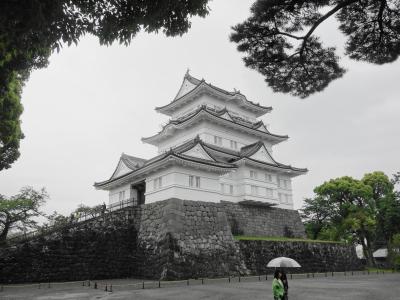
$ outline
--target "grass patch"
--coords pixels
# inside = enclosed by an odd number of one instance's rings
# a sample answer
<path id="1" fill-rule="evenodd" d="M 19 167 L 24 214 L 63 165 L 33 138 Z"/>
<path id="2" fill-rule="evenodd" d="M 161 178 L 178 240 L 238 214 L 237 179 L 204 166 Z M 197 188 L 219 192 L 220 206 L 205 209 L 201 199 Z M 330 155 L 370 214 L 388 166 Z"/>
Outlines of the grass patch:
<path id="1" fill-rule="evenodd" d="M 240 236 L 234 236 L 235 240 L 255 241 L 259 240 L 263 241 L 267 241 L 288 242 L 295 242 L 316 243 L 323 243 L 340 244 L 344 244 L 344 242 L 337 241 L 321 240 L 316 240 L 306 239 L 296 238 L 276 237 L 268 237 L 248 236 L 244 236 L 238 235 Z"/>
<path id="2" fill-rule="evenodd" d="M 391 273 L 393 272 L 393 269 L 381 268 L 376 268 L 368 267 L 365 269 L 372 273 L 380 272 Z"/>

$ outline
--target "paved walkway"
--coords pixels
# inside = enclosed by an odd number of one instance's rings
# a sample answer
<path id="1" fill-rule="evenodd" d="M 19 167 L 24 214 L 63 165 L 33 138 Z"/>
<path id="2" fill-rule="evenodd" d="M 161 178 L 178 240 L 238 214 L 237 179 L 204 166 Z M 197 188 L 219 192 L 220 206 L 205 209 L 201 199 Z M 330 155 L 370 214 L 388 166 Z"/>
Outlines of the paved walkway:
<path id="1" fill-rule="evenodd" d="M 271 280 L 264 281 L 225 283 L 219 283 L 200 285 L 180 286 L 156 289 L 134 290 L 128 288 L 114 287 L 113 293 L 105 292 L 103 290 L 86 287 L 77 284 L 69 286 L 55 286 L 49 289 L 42 286 L 40 290 L 36 287 L 12 289 L 7 287 L 0 294 L 0 300 L 33 299 L 37 300 L 60 299 L 80 299 L 84 300 L 105 299 L 139 299 L 144 300 L 151 299 L 174 300 L 187 299 L 240 300 L 244 299 L 265 300 L 272 300 L 271 289 Z M 343 276 L 301 279 L 296 279 L 289 281 L 290 286 L 289 295 L 291 300 L 331 300 L 335 299 L 368 300 L 400 300 L 400 274 Z M 114 281 L 115 284 L 128 282 Z"/>

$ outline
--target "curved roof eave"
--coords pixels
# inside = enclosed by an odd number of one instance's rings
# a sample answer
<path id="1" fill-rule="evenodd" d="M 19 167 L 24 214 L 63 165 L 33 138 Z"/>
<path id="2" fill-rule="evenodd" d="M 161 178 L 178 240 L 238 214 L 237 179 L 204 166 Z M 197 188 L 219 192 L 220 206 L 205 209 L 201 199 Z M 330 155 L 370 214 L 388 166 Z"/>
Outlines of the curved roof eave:
<path id="1" fill-rule="evenodd" d="M 240 100 L 244 104 L 249 107 L 250 110 L 258 112 L 256 115 L 259 116 L 263 115 L 265 113 L 272 111 L 272 107 L 268 107 L 260 105 L 246 99 L 244 95 L 238 92 L 232 93 L 216 87 L 208 83 L 203 80 L 202 79 L 196 87 L 180 97 L 175 99 L 171 102 L 163 106 L 157 107 L 154 109 L 157 111 L 168 115 L 168 111 L 180 102 L 195 95 L 201 88 L 206 88 L 210 91 L 213 91 L 220 95 L 227 97 L 227 100 Z"/>
<path id="2" fill-rule="evenodd" d="M 164 161 L 168 162 L 169 159 L 175 157 L 175 158 L 191 162 L 197 164 L 204 165 L 208 165 L 217 169 L 223 170 L 224 169 L 236 169 L 237 167 L 236 165 L 232 164 L 215 161 L 207 161 L 199 158 L 191 157 L 177 153 L 171 152 L 166 153 L 162 154 L 159 158 L 152 161 L 147 165 L 145 165 L 137 169 L 122 175 L 116 178 L 111 178 L 107 180 L 101 182 L 97 182 L 93 185 L 100 190 L 103 186 L 105 189 L 107 185 L 123 180 L 125 178 L 135 175 L 140 175 L 140 173 L 145 173 L 147 167 L 149 172 L 155 164 L 159 162 L 160 163 Z"/>
<path id="3" fill-rule="evenodd" d="M 266 165 L 283 170 L 290 171 L 288 172 L 292 172 L 296 173 L 294 174 L 295 176 L 304 174 L 308 172 L 308 169 L 306 168 L 299 168 L 293 167 L 289 165 L 285 165 L 280 163 L 277 163 L 277 165 L 265 162 L 250 158 L 251 157 L 242 157 L 239 159 L 232 163 L 237 163 L 244 160 L 248 160 L 255 163 L 262 165 Z"/>
<path id="4" fill-rule="evenodd" d="M 148 137 L 144 137 L 141 139 L 143 142 L 147 142 L 155 138 L 167 130 L 171 127 L 176 127 L 180 126 L 186 122 L 190 121 L 193 118 L 199 115 L 203 111 L 214 117 L 224 121 L 227 122 L 231 123 L 237 126 L 241 126 L 249 130 L 253 130 L 257 132 L 274 138 L 281 141 L 287 140 L 289 138 L 286 134 L 285 136 L 273 134 L 268 131 L 267 132 L 259 130 L 257 129 L 261 127 L 259 127 L 255 128 L 247 126 L 243 124 L 228 120 L 212 113 L 203 107 L 202 107 L 195 113 L 194 113 L 187 118 L 179 122 L 180 123 L 172 122 L 168 123 L 160 132 L 152 136 Z"/>

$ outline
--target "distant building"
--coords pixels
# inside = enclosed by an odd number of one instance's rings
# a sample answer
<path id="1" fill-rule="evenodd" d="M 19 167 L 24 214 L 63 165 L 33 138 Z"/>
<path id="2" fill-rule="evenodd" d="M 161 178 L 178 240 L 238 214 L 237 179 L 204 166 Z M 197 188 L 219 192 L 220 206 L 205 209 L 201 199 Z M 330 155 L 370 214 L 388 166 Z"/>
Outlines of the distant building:
<path id="1" fill-rule="evenodd" d="M 272 146 L 288 139 L 287 135 L 278 135 L 270 132 L 265 124 L 257 118 L 271 111 L 272 107 L 265 107 L 247 100 L 239 91 L 229 92 L 193 77 L 187 72 L 178 93 L 172 102 L 162 107 L 157 107 L 156 111 L 171 117 L 170 121 L 155 135 L 142 139 L 142 141 L 158 147 L 159 155 L 148 160 L 122 154 L 117 166 L 110 179 L 94 184 L 97 189 L 108 190 L 110 204 L 123 200 L 132 199 L 138 204 L 149 203 L 172 198 L 218 202 L 222 200 L 236 202 L 259 203 L 289 209 L 293 209 L 291 178 L 306 173 L 307 169 L 297 168 L 277 162 L 272 156 Z"/>

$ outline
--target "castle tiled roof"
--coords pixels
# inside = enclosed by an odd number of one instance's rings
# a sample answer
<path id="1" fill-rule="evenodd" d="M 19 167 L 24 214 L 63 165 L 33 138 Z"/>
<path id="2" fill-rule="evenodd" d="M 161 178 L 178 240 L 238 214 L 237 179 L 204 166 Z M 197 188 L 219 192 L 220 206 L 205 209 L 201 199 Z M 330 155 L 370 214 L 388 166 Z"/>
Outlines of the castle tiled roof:
<path id="1" fill-rule="evenodd" d="M 121 159 L 125 164 L 125 165 L 133 170 L 134 169 L 136 169 L 144 165 L 145 164 L 147 160 L 142 158 L 140 158 L 122 153 L 121 158 Z"/>
<path id="2" fill-rule="evenodd" d="M 114 173 L 110 179 L 101 182 L 97 182 L 93 185 L 97 188 L 101 188 L 113 182 L 121 181 L 123 179 L 131 176 L 137 174 L 158 164 L 162 162 L 175 161 L 183 161 L 190 162 L 194 163 L 198 165 L 210 166 L 220 170 L 226 169 L 224 170 L 234 169 L 238 167 L 233 164 L 213 159 L 214 160 L 208 160 L 187 155 L 183 153 L 190 149 L 197 144 L 191 141 L 176 148 L 172 149 L 153 158 L 145 161 L 140 167 L 133 169 L 129 172 L 120 176 L 114 178 Z M 126 160 L 125 153 L 121 156 L 121 161 L 122 159 Z"/>
<path id="3" fill-rule="evenodd" d="M 95 183 L 95 187 L 100 188 L 111 183 L 140 172 L 145 169 L 153 166 L 163 161 L 167 161 L 172 158 L 179 159 L 183 161 L 196 163 L 202 165 L 206 165 L 221 169 L 233 169 L 237 168 L 237 163 L 244 160 L 255 163 L 261 166 L 262 165 L 297 173 L 303 173 L 307 172 L 307 169 L 297 168 L 280 163 L 274 160 L 262 141 L 257 142 L 243 147 L 238 151 L 221 147 L 203 142 L 197 135 L 197 137 L 176 147 L 172 148 L 168 151 L 148 160 L 140 159 L 143 163 L 139 166 L 135 164 L 131 171 L 118 177 L 114 178 L 111 175 L 111 178 L 102 182 Z M 185 153 L 199 144 L 212 160 L 190 156 Z M 261 161 L 251 157 L 263 146 L 269 157 L 271 158 L 271 162 Z M 125 163 L 131 160 L 136 161 L 138 158 L 122 154 L 121 158 Z M 229 156 L 227 160 L 220 159 L 216 153 Z"/>
<path id="4" fill-rule="evenodd" d="M 217 111 L 206 106 L 204 104 L 194 111 L 180 118 L 174 120 L 170 120 L 167 124 L 163 126 L 162 130 L 158 133 L 150 137 L 142 138 L 142 141 L 146 142 L 147 141 L 158 136 L 163 133 L 166 129 L 172 126 L 175 127 L 183 126 L 186 123 L 195 118 L 201 114 L 209 115 L 208 116 L 221 121 L 225 123 L 255 131 L 256 132 L 265 136 L 270 139 L 278 141 L 282 141 L 288 139 L 288 135 L 280 135 L 274 134 L 268 131 L 268 130 L 262 121 L 255 122 L 255 123 L 247 121 L 235 116 L 229 115 L 231 119 L 224 118 L 223 115 L 229 113 L 226 109 L 224 109 Z"/>
<path id="5" fill-rule="evenodd" d="M 283 169 L 290 170 L 297 172 L 304 173 L 308 171 L 306 168 L 297 168 L 290 165 L 283 164 L 276 161 L 265 147 L 264 143 L 261 140 L 252 144 L 241 147 L 240 151 L 236 151 L 217 146 L 202 142 L 206 150 L 209 149 L 209 150 L 227 154 L 233 158 L 228 161 L 233 164 L 237 162 L 243 159 L 249 160 L 258 163 L 276 167 Z M 257 160 L 250 157 L 254 154 L 263 147 L 264 147 L 267 154 L 271 159 L 272 163 Z"/>
<path id="6" fill-rule="evenodd" d="M 178 103 L 181 102 L 189 96 L 198 92 L 202 88 L 207 88 L 210 92 L 214 91 L 220 94 L 227 96 L 229 100 L 237 100 L 253 110 L 258 112 L 258 115 L 261 115 L 272 110 L 272 108 L 260 105 L 259 103 L 255 103 L 249 100 L 239 91 L 235 91 L 231 92 L 213 85 L 211 83 L 207 83 L 204 79 L 200 80 L 192 76 L 187 72 L 184 77 L 184 79 L 181 88 L 176 96 L 173 101 L 166 105 L 160 107 L 156 107 L 156 110 L 164 113 Z M 183 87 L 184 83 L 187 82 L 192 85 L 184 88 Z"/>

